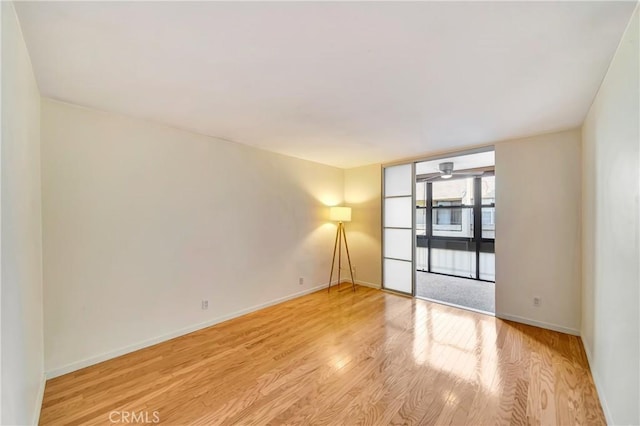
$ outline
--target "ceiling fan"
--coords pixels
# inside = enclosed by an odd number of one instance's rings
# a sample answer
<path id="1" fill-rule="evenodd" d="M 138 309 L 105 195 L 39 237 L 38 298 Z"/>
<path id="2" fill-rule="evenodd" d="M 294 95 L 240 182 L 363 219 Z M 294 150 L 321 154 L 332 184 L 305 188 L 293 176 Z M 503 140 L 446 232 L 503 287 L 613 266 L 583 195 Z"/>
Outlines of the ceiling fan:
<path id="1" fill-rule="evenodd" d="M 442 179 L 448 179 L 454 176 L 471 176 L 469 177 L 482 176 L 485 172 L 485 170 L 474 170 L 472 169 L 460 171 L 454 171 L 454 162 L 444 162 L 439 164 L 439 174 L 436 173 L 423 175 L 418 177 L 420 181 L 430 181 Z"/>

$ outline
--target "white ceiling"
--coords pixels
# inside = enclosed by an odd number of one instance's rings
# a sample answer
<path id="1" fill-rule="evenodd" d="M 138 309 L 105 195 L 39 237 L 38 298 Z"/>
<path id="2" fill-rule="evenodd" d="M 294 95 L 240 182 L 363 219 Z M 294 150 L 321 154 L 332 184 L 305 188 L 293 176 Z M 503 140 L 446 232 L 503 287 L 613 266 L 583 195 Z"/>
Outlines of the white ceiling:
<path id="1" fill-rule="evenodd" d="M 90 107 L 127 114 L 301 158 L 342 167 L 350 167 L 580 126 L 609 64 L 635 3 L 634 2 L 408 2 L 280 2 L 23 2 L 16 6 L 42 95 Z"/>

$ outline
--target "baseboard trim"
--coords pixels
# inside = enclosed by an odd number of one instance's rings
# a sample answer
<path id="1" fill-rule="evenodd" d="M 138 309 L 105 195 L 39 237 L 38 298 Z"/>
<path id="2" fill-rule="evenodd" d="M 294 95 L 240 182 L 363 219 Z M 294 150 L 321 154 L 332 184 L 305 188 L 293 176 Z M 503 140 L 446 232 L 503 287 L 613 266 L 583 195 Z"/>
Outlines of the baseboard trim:
<path id="1" fill-rule="evenodd" d="M 355 279 L 354 282 L 355 284 L 359 285 L 376 289 L 381 289 L 381 286 L 378 284 L 368 282 Z M 341 279 L 341 284 L 351 284 L 351 280 L 349 279 L 343 279 L 342 281 Z M 338 284 L 338 280 L 334 280 L 331 282 L 331 286 L 334 286 Z"/>
<path id="2" fill-rule="evenodd" d="M 509 314 L 501 313 L 496 313 L 495 316 L 501 319 L 508 320 L 525 324 L 547 329 L 560 332 L 571 335 L 580 336 L 580 331 L 575 329 L 570 328 L 554 324 L 535 320 L 527 318 Z"/>
<path id="3" fill-rule="evenodd" d="M 604 394 L 598 374 L 594 367 L 593 359 L 590 351 L 587 344 L 586 346 L 583 336 L 581 337 L 581 341 L 586 354 L 586 355 L 591 373 L 595 386 L 605 417 L 606 423 L 610 425 L 614 425 L 613 419 Z"/>
<path id="4" fill-rule="evenodd" d="M 355 283 L 359 285 L 360 285 L 377 289 L 381 289 L 381 285 L 364 281 L 359 280 L 355 280 Z"/>
<path id="5" fill-rule="evenodd" d="M 32 418 L 33 420 L 31 424 L 38 425 L 43 401 L 45 388 L 46 384 L 46 374 L 43 373 L 42 376 L 34 409 Z"/>
<path id="6" fill-rule="evenodd" d="M 95 356 L 65 365 L 61 367 L 50 370 L 45 373 L 46 379 L 50 379 L 64 375 L 99 363 L 105 361 L 178 337 L 209 327 L 234 318 L 268 307 L 293 299 L 327 288 L 327 284 L 322 284 L 282 297 L 257 305 L 190 326 L 165 334 Z"/>

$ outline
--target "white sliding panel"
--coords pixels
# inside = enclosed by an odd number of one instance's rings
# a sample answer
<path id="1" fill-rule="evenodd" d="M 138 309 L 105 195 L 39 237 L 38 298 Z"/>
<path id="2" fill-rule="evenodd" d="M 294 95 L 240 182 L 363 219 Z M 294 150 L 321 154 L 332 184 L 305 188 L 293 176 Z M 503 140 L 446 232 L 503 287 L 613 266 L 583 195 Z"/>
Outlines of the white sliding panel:
<path id="1" fill-rule="evenodd" d="M 411 229 L 412 225 L 412 216 L 413 212 L 411 208 L 412 202 L 411 197 L 395 197 L 393 198 L 386 198 L 384 205 L 384 224 L 385 228 L 406 228 Z"/>
<path id="2" fill-rule="evenodd" d="M 388 228 L 384 230 L 384 235 L 385 247 L 384 256 L 388 258 L 407 260 L 411 260 L 413 247 L 412 244 L 412 230 Z"/>
<path id="3" fill-rule="evenodd" d="M 414 268 L 413 262 L 414 256 L 415 236 L 413 228 L 415 206 L 414 195 L 414 163 L 385 167 L 383 175 L 384 196 L 383 205 L 383 288 L 407 294 L 413 294 Z"/>
<path id="4" fill-rule="evenodd" d="M 412 279 L 413 275 L 412 270 L 412 262 L 403 261 L 385 258 L 384 261 L 384 288 L 410 294 L 412 293 Z"/>

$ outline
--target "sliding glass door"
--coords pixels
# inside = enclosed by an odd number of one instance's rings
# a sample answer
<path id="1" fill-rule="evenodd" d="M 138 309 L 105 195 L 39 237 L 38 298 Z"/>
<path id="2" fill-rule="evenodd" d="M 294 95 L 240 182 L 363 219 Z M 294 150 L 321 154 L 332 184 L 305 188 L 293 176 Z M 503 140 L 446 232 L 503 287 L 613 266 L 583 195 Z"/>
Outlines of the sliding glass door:
<path id="1" fill-rule="evenodd" d="M 495 257 L 494 253 L 495 223 L 495 193 L 494 154 L 490 148 L 451 157 L 427 160 L 383 167 L 382 272 L 383 288 L 410 295 L 416 295 L 416 271 L 456 276 L 484 281 L 495 281 Z"/>
<path id="2" fill-rule="evenodd" d="M 430 181 L 416 181 L 416 270 L 421 271 L 450 275 L 479 280 L 495 281 L 494 241 L 495 235 L 495 176 L 489 176 Z"/>

